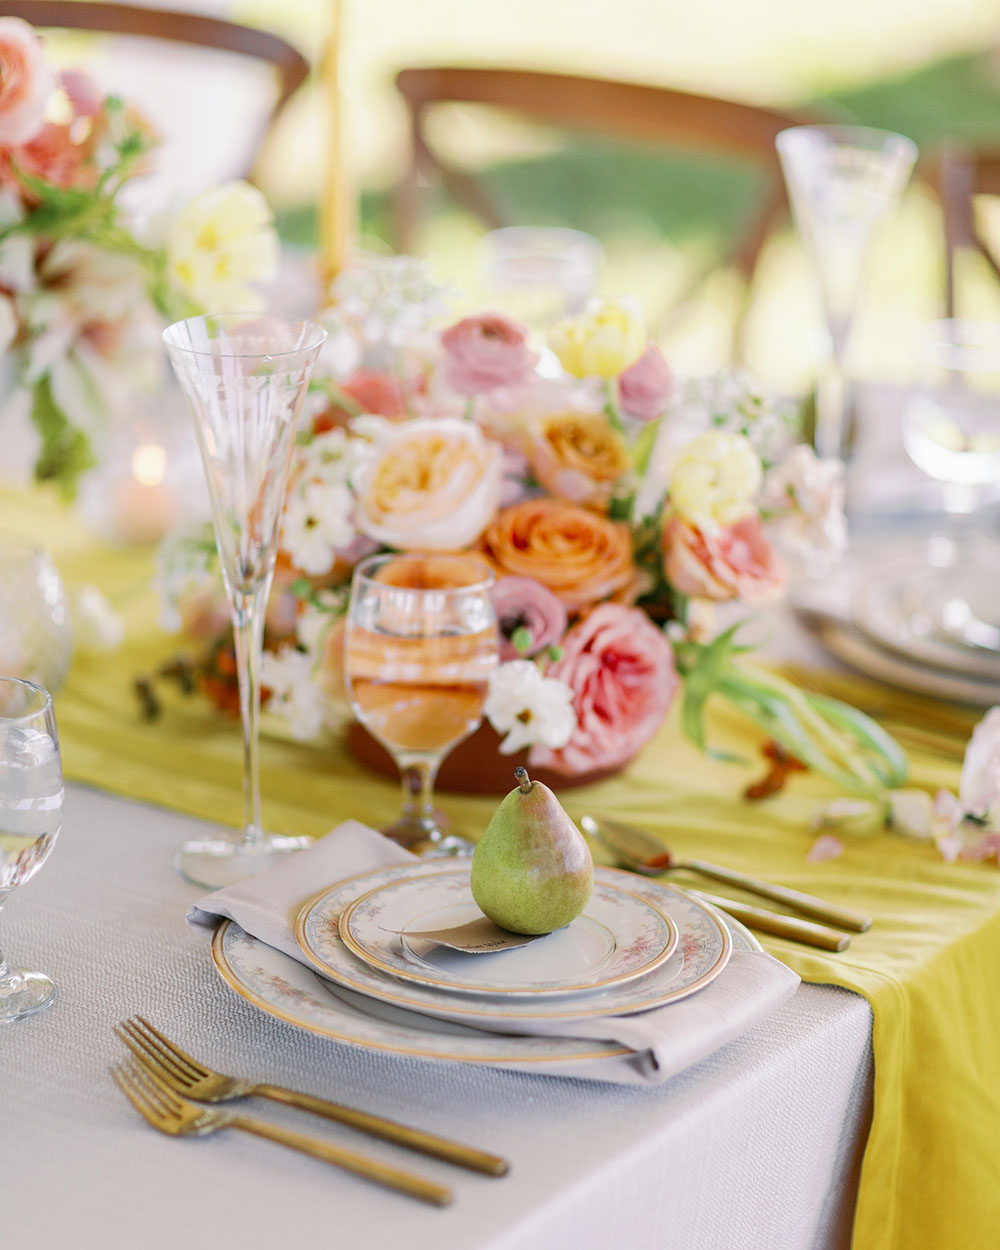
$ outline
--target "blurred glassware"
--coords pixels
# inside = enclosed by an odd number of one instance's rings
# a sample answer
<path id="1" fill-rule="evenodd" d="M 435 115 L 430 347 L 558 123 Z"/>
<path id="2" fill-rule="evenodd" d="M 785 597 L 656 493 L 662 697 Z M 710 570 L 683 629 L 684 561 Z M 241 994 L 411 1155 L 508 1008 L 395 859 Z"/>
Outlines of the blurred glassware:
<path id="1" fill-rule="evenodd" d="M 0 534 L 0 673 L 32 681 L 52 692 L 60 688 L 67 675 L 72 655 L 72 628 L 67 596 L 58 570 L 46 551 L 21 539 Z"/>
<path id="2" fill-rule="evenodd" d="M 798 232 L 814 266 L 829 339 L 829 360 L 817 387 L 816 450 L 821 457 L 844 457 L 849 449 L 849 381 L 846 364 L 851 332 L 859 297 L 867 274 L 870 249 L 878 227 L 897 206 L 917 156 L 917 146 L 909 139 L 896 133 L 862 127 L 838 126 L 801 126 L 779 132 L 776 143 Z"/>
<path id="3" fill-rule="evenodd" d="M 179 321 L 164 331 L 164 340 L 175 373 L 190 406 L 212 505 L 215 536 L 234 628 L 243 740 L 243 838 L 217 838 L 183 844 L 175 865 L 188 880 L 211 889 L 231 884 L 274 865 L 283 855 L 310 845 L 310 838 L 267 834 L 261 828 L 259 766 L 260 671 L 265 609 L 274 573 L 279 527 L 299 414 L 325 333 L 317 324 L 297 318 L 268 314 L 218 314 Z"/>
<path id="4" fill-rule="evenodd" d="M 61 830 L 64 791 L 57 731 L 50 694 L 35 683 L 0 676 L 0 910 L 12 890 L 32 877 L 50 852 Z M 56 988 L 45 974 L 11 968 L 0 950 L 0 1024 L 9 1023 L 51 1004 Z"/>
<path id="5" fill-rule="evenodd" d="M 603 259 L 603 248 L 590 234 L 564 227 L 512 226 L 491 231 L 485 235 L 487 300 L 536 331 L 545 330 L 555 319 L 578 312 L 594 293 Z"/>
<path id="6" fill-rule="evenodd" d="M 903 442 L 913 463 L 943 486 L 944 524 L 937 527 L 926 545 L 926 565 L 910 593 L 915 628 L 951 638 L 962 645 L 1000 653 L 1000 602 L 993 573 L 1000 564 L 1000 543 L 984 531 L 980 507 L 982 488 L 1000 483 L 1000 322 L 948 319 L 932 322 L 918 342 L 915 366 L 916 378 L 903 414 Z"/>

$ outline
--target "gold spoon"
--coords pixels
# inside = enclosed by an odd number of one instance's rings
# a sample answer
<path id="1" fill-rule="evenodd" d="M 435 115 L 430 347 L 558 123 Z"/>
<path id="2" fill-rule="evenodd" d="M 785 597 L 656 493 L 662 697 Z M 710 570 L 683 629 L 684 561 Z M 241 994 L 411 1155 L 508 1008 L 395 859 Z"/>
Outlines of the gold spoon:
<path id="1" fill-rule="evenodd" d="M 681 860 L 675 857 L 666 846 L 641 829 L 623 822 L 583 814 L 579 822 L 584 831 L 605 845 L 627 866 L 646 875 L 654 876 L 671 869 L 685 869 L 786 905 L 802 914 L 854 932 L 866 932 L 873 923 L 870 917 L 789 888 L 750 877 L 738 871 L 697 859 Z"/>

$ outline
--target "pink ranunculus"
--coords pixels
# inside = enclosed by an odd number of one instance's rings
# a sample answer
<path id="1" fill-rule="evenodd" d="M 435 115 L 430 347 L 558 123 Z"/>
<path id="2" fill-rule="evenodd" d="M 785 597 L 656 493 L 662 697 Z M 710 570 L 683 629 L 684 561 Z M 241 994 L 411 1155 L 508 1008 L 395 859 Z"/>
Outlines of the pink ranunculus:
<path id="1" fill-rule="evenodd" d="M 528 763 L 570 775 L 618 766 L 628 761 L 662 724 L 679 685 L 670 642 L 641 610 L 616 603 L 600 604 L 569 630 L 563 641 L 564 655 L 545 675 L 564 681 L 571 690 L 578 724 L 568 744 L 560 749 L 533 746 Z"/>
<path id="2" fill-rule="evenodd" d="M 537 364 L 538 356 L 528 348 L 526 330 L 510 318 L 496 313 L 487 313 L 465 318 L 443 332 L 441 339 L 444 379 L 451 388 L 462 395 L 473 396 L 500 387 L 515 386 L 527 380 Z"/>
<path id="3" fill-rule="evenodd" d="M 0 146 L 10 147 L 26 143 L 35 137 L 43 125 L 45 109 L 55 86 L 55 77 L 45 61 L 41 40 L 29 23 L 17 17 L 0 17 Z"/>
<path id="4" fill-rule="evenodd" d="M 665 574 L 670 585 L 683 594 L 717 601 L 738 600 L 748 603 L 761 603 L 778 597 L 784 590 L 786 578 L 784 567 L 764 534 L 759 516 L 754 515 L 709 534 L 675 516 L 669 518 L 663 530 L 662 541 Z"/>
<path id="5" fill-rule="evenodd" d="M 545 648 L 559 643 L 567 624 L 567 610 L 550 590 L 532 578 L 515 576 L 500 577 L 493 588 L 491 596 L 500 631 L 500 662 L 536 655 Z M 526 629 L 531 637 L 530 645 L 525 649 L 518 650 L 510 639 L 518 629 Z"/>
<path id="6" fill-rule="evenodd" d="M 659 348 L 650 343 L 638 360 L 621 374 L 618 379 L 619 399 L 622 410 L 634 419 L 645 422 L 654 420 L 662 415 L 674 387 L 673 373 Z"/>

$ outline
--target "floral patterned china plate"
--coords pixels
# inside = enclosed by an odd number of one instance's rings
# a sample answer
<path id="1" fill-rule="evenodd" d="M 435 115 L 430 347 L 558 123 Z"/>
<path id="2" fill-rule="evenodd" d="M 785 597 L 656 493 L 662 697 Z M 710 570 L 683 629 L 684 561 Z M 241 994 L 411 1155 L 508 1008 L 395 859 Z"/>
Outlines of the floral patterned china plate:
<path id="1" fill-rule="evenodd" d="M 256 1008 L 299 1029 L 348 1045 L 422 1058 L 465 1062 L 531 1066 L 544 1061 L 575 1063 L 614 1058 L 629 1053 L 626 1047 L 608 1043 L 551 1036 L 511 1036 L 481 1032 L 458 1024 L 379 1004 L 372 999 L 339 987 L 302 963 L 250 936 L 234 922 L 226 920 L 217 928 L 212 945 L 213 962 L 219 975 L 233 991 Z M 737 921 L 724 916 L 735 949 L 760 951 L 757 939 Z"/>
<path id="2" fill-rule="evenodd" d="M 585 911 L 569 925 L 517 948 L 485 954 L 462 952 L 418 936 L 416 931 L 448 929 L 483 917 L 470 892 L 469 865 L 398 878 L 377 886 L 342 910 L 338 934 L 349 950 L 366 964 L 403 980 L 446 990 L 495 995 L 564 995 L 604 989 L 643 976 L 667 960 L 677 946 L 677 927 L 657 906 L 612 882 L 596 882 Z"/>
<path id="3" fill-rule="evenodd" d="M 679 940 L 673 954 L 646 975 L 601 990 L 554 997 L 543 995 L 515 998 L 509 995 L 461 994 L 437 986 L 405 982 L 359 960 L 340 938 L 339 917 L 352 903 L 381 886 L 405 878 L 441 875 L 441 861 L 424 862 L 401 869 L 397 866 L 376 870 L 334 885 L 307 902 L 299 912 L 295 937 L 307 958 L 330 979 L 386 1003 L 483 1027 L 501 1028 L 504 1023 L 569 1019 L 634 1013 L 676 1001 L 707 985 L 726 966 L 733 946 L 730 931 L 714 910 L 675 888 L 612 869 L 595 869 L 595 884 L 612 884 L 652 904 L 675 924 Z"/>

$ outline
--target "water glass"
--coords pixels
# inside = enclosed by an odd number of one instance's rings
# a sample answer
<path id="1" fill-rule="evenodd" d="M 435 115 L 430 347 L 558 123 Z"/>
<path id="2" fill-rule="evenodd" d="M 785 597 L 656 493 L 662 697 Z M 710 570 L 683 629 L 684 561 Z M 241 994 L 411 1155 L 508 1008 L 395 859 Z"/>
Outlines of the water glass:
<path id="1" fill-rule="evenodd" d="M 49 855 L 62 827 L 63 787 L 58 738 L 50 693 L 36 684 L 16 678 L 0 677 L 0 912 L 11 891 L 31 878 Z M 0 1024 L 9 1023 L 49 1005 L 54 997 L 54 985 L 46 975 L 11 967 L 0 950 Z"/>
<path id="2" fill-rule="evenodd" d="M 345 675 L 356 719 L 390 752 L 400 771 L 403 785 L 403 809 L 398 820 L 382 832 L 414 850 L 462 850 L 461 840 L 447 837 L 433 806 L 433 788 L 440 763 L 453 746 L 473 732 L 482 719 L 489 678 L 498 661 L 498 632 L 490 595 L 493 577 L 486 563 L 474 555 L 415 555 L 381 554 L 361 562 L 354 572 L 345 639 Z"/>

